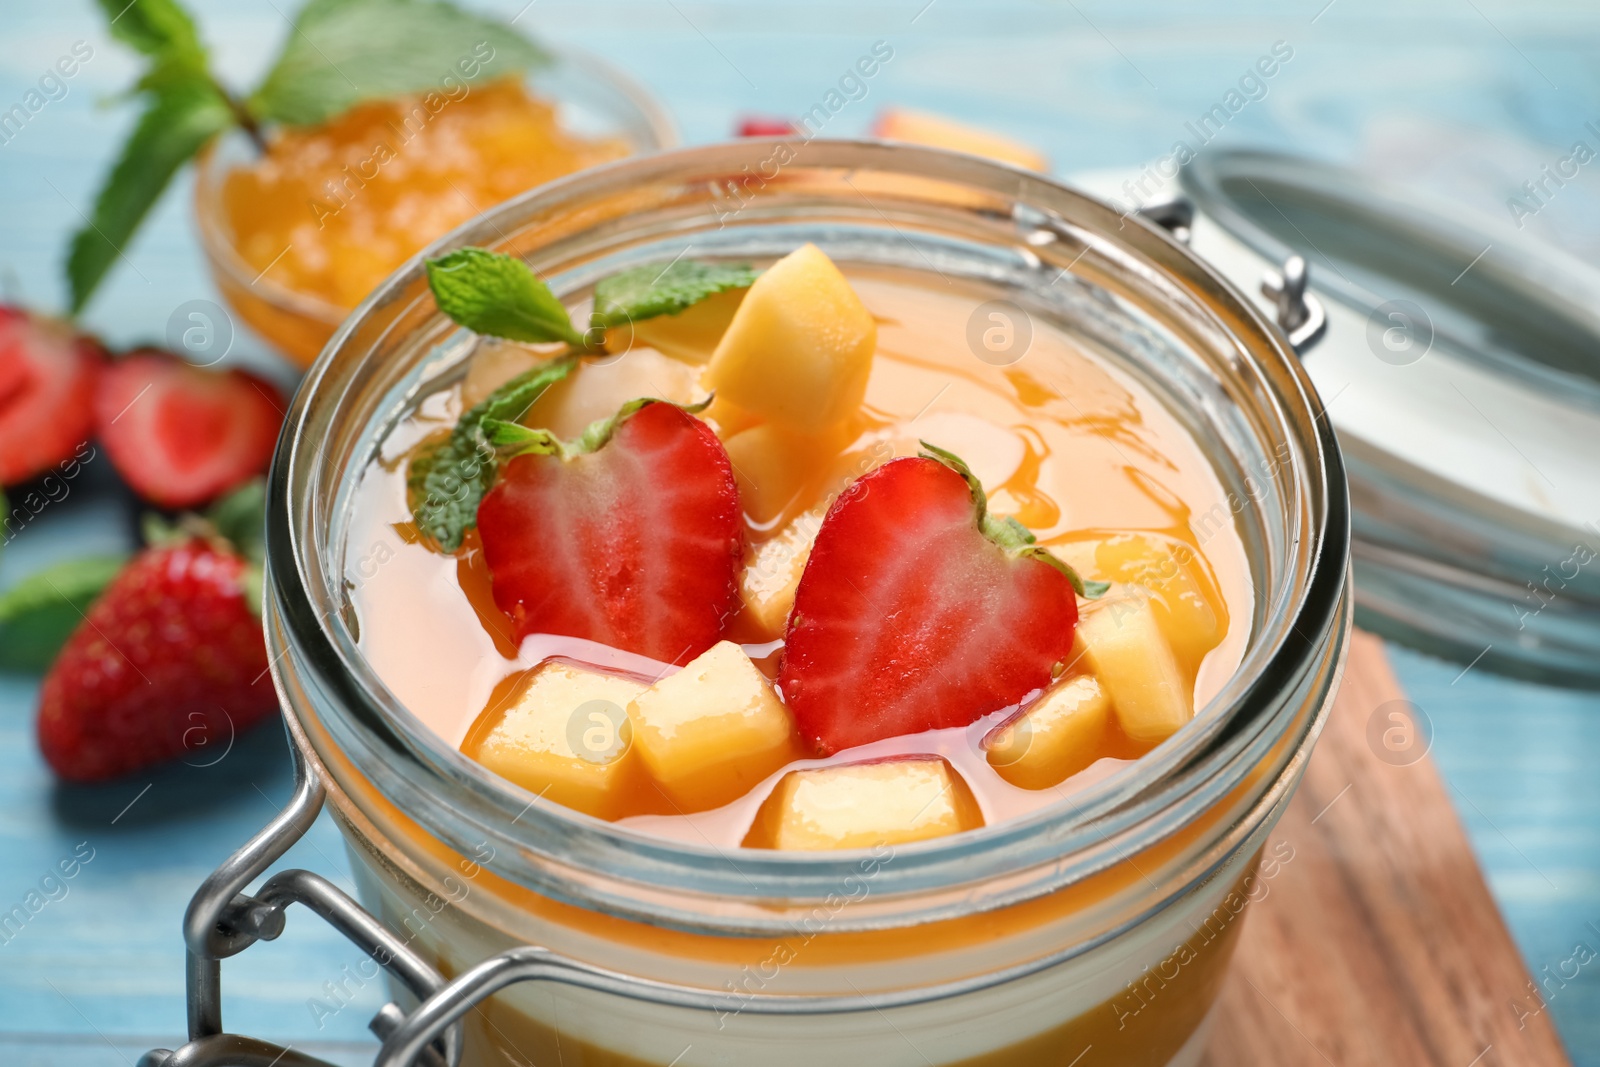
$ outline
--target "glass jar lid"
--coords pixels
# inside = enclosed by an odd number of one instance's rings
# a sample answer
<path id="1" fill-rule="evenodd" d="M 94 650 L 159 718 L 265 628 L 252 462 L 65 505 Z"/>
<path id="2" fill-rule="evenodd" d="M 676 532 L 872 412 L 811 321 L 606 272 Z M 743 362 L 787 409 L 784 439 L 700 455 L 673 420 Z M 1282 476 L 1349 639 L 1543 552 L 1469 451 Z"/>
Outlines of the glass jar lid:
<path id="1" fill-rule="evenodd" d="M 1355 173 L 1312 160 L 1258 151 L 1203 153 L 1182 170 L 1180 184 L 1192 206 L 1191 247 L 1248 290 L 1292 254 L 1310 265 L 1310 286 L 1327 308 L 1327 335 L 1304 360 L 1346 456 L 1351 484 L 1358 623 L 1433 652 L 1542 680 L 1600 686 L 1600 462 L 1600 271 L 1508 228 L 1471 220 Z"/>

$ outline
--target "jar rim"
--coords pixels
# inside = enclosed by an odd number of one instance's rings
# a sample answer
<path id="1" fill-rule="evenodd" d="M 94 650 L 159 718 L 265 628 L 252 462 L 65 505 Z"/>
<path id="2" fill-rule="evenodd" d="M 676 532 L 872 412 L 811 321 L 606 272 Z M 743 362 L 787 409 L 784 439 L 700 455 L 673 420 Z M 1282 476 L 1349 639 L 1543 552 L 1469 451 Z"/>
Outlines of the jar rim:
<path id="1" fill-rule="evenodd" d="M 343 324 L 308 373 L 286 423 L 272 470 L 268 546 L 269 591 L 286 645 L 273 659 L 281 687 L 311 681 L 340 746 L 370 746 L 362 773 L 384 777 L 380 791 L 437 837 L 460 848 L 469 833 L 505 833 L 516 846 L 501 874 L 566 902 L 693 929 L 766 929 L 756 914 L 775 900 L 820 899 L 854 868 L 858 854 L 724 850 L 660 838 L 549 805 L 526 806 L 522 791 L 475 764 L 414 717 L 381 685 L 341 617 L 337 581 L 322 570 L 328 506 L 316 498 L 331 414 L 354 392 L 371 387 L 375 371 L 358 347 L 443 321 L 425 293 L 422 260 L 464 245 L 506 245 L 505 236 L 659 182 L 697 190 L 723 175 L 740 175 L 785 145 L 817 173 L 888 174 L 962 189 L 1007 204 L 1017 222 L 1040 220 L 1084 245 L 1075 261 L 1103 257 L 1167 302 L 1150 308 L 1178 315 L 1217 345 L 1218 367 L 1251 377 L 1255 412 L 1293 453 L 1279 471 L 1289 508 L 1281 580 L 1264 594 L 1267 628 L 1253 634 L 1241 667 L 1190 724 L 1154 751 L 1069 801 L 979 830 L 902 847 L 883 894 L 890 900 L 987 879 L 998 884 L 981 906 L 996 907 L 1037 896 L 1117 863 L 1131 840 L 1141 848 L 1181 830 L 1187 819 L 1236 787 L 1274 751 L 1279 763 L 1259 784 L 1261 795 L 1297 776 L 1322 720 L 1347 617 L 1348 513 L 1342 461 L 1308 379 L 1282 336 L 1220 275 L 1165 233 L 1049 178 L 962 154 L 914 146 L 860 141 L 753 139 L 624 160 L 558 180 L 497 207 L 432 244 L 388 279 Z M 973 910 L 971 899 L 921 908 L 921 921 Z M 1318 691 L 1310 713 L 1285 706 L 1285 699 L 1310 684 Z M 720 902 L 718 907 L 676 907 L 682 893 Z M 450 803 L 420 816 L 415 807 L 436 804 L 439 790 L 451 790 Z M 721 906 L 732 898 L 747 906 L 737 917 Z M 523 253 L 540 269 L 538 248 Z"/>

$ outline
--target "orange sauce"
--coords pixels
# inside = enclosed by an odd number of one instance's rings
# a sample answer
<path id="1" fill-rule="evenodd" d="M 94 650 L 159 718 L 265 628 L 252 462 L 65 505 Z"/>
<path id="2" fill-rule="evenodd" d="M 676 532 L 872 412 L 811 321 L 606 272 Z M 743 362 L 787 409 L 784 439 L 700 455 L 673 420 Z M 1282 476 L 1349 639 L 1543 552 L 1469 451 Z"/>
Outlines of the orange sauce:
<path id="1" fill-rule="evenodd" d="M 919 437 L 959 453 L 987 487 L 993 513 L 1015 516 L 1087 577 L 1144 583 L 1155 592 L 1156 613 L 1201 708 L 1237 668 L 1246 644 L 1254 597 L 1244 547 L 1232 524 L 1196 533 L 1192 517 L 1230 512 L 1227 493 L 1199 446 L 1171 413 L 1143 385 L 1043 322 L 1035 322 L 1031 347 L 1018 362 L 1000 367 L 979 359 L 965 345 L 967 319 L 992 294 L 970 286 L 846 268 L 852 284 L 880 323 L 877 352 L 856 434 L 840 450 L 808 454 L 804 486 L 776 518 L 748 521 L 748 539 L 757 544 L 807 512 L 821 508 L 851 480 L 894 455 L 915 454 Z M 670 667 L 568 638 L 532 635 L 516 651 L 489 594 L 489 577 L 470 538 L 457 559 L 440 555 L 410 535 L 403 467 L 418 441 L 453 424 L 462 407 L 458 384 L 429 395 L 384 444 L 381 461 L 364 473 L 352 509 L 347 570 L 363 650 L 394 694 L 450 744 L 460 744 L 480 716 L 496 714 L 516 687 L 508 681 L 552 655 L 649 679 Z M 738 847 L 772 788 L 787 770 L 872 758 L 909 755 L 942 755 L 967 783 L 988 825 L 1065 801 L 1074 792 L 1111 775 L 1148 749 L 1109 727 L 1097 761 L 1053 789 L 1031 790 L 1011 786 L 988 764 L 982 742 L 1012 712 L 999 712 L 967 728 L 892 738 L 823 759 L 798 758 L 729 806 L 687 815 L 672 809 L 646 780 L 631 794 L 622 823 L 656 835 L 724 848 Z M 738 618 L 728 632 L 770 677 L 776 673 L 782 641 L 759 641 Z M 1153 566 L 1127 550 L 1131 538 L 1163 548 L 1165 563 Z M 356 561 L 382 556 L 382 565 L 361 568 Z M 576 374 L 604 373 L 604 367 L 584 366 Z"/>

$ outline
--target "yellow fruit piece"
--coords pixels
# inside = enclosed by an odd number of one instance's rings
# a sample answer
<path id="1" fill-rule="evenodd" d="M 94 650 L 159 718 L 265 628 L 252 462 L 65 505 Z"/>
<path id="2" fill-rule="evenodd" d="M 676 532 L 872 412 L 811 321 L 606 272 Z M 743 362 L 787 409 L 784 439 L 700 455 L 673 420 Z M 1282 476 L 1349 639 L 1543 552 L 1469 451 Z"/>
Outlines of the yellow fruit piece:
<path id="1" fill-rule="evenodd" d="M 496 338 L 481 338 L 474 350 L 461 386 L 461 397 L 463 408 L 471 408 L 489 396 L 493 391 L 513 378 L 534 368 L 552 355 L 538 348 Z"/>
<path id="2" fill-rule="evenodd" d="M 1152 534 L 1122 534 L 1099 542 L 1094 551 L 1094 576 L 1116 583 L 1133 583 L 1150 591 L 1157 622 L 1189 678 L 1195 676 L 1206 654 L 1223 640 L 1226 620 L 1221 601 L 1204 571 L 1200 556 L 1189 544 Z"/>
<path id="3" fill-rule="evenodd" d="M 930 113 L 890 106 L 881 112 L 873 128 L 874 137 L 960 151 L 1041 172 L 1049 170 L 1047 158 L 1029 145 L 985 130 Z"/>
<path id="4" fill-rule="evenodd" d="M 773 423 L 763 423 L 735 433 L 724 441 L 738 483 L 743 511 L 759 526 L 765 526 L 781 516 L 803 491 L 816 480 L 848 442 L 848 430 L 841 426 L 819 434 L 800 433 Z"/>
<path id="5" fill-rule="evenodd" d="M 818 432 L 843 421 L 858 410 L 865 393 L 876 343 L 876 323 L 838 268 L 815 245 L 807 244 L 774 263 L 750 287 L 708 365 L 703 383 L 721 398 L 753 414 L 803 432 Z"/>
<path id="6" fill-rule="evenodd" d="M 674 315 L 662 315 L 614 328 L 607 332 L 607 347 L 614 351 L 640 346 L 649 346 L 671 357 L 692 365 L 700 366 L 709 362 L 715 349 L 732 320 L 747 290 L 724 290 Z"/>
<path id="7" fill-rule="evenodd" d="M 611 417 L 628 401 L 649 397 L 686 405 L 704 399 L 704 391 L 699 388 L 694 368 L 651 349 L 639 349 L 625 354 L 596 360 L 586 359 L 563 379 L 548 388 L 519 421 L 528 426 L 550 430 L 563 440 L 577 437 L 594 421 Z"/>
<path id="8" fill-rule="evenodd" d="M 985 821 L 967 785 L 942 757 L 919 757 L 836 765 L 791 772 L 783 778 L 758 815 L 744 846 L 788 850 L 827 850 L 862 848 L 924 840 L 982 827 Z"/>
<path id="9" fill-rule="evenodd" d="M 529 672 L 513 687 L 511 700 L 499 708 L 492 706 L 479 718 L 460 747 L 464 753 L 501 776 L 550 801 L 603 818 L 616 818 L 633 773 L 632 734 L 626 710 L 630 702 L 648 687 L 640 681 L 593 671 L 552 659 Z"/>
<path id="10" fill-rule="evenodd" d="M 1108 696 L 1124 733 L 1136 742 L 1155 743 L 1164 740 L 1192 718 L 1192 692 L 1157 621 L 1150 594 L 1139 586 L 1115 585 L 1111 594 L 1084 610 L 1077 629 L 1087 663 Z"/>
<path id="11" fill-rule="evenodd" d="M 634 743 L 646 769 L 667 797 L 684 813 L 712 809 L 738 798 L 790 760 L 794 754 L 792 719 L 768 682 L 738 645 L 724 640 L 635 698 L 627 711 L 633 723 Z"/>
<path id="12" fill-rule="evenodd" d="M 1080 674 L 1059 681 L 1024 712 L 986 739 L 987 759 L 1001 777 L 1020 788 L 1037 790 L 1053 787 L 1092 764 L 1102 752 L 1112 706 L 1097 678 Z"/>
<path id="13" fill-rule="evenodd" d="M 767 640 L 775 640 L 783 635 L 798 584 L 823 516 L 820 511 L 810 511 L 799 516 L 777 536 L 755 546 L 748 552 L 745 568 L 741 575 L 740 590 L 745 610 Z"/>

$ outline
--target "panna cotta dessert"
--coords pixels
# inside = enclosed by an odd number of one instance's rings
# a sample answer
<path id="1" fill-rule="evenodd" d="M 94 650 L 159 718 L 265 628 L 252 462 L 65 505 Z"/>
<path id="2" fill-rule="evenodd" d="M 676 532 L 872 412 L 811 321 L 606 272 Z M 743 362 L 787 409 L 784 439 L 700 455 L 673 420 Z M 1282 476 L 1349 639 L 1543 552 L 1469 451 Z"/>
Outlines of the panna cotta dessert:
<path id="1" fill-rule="evenodd" d="M 600 280 L 588 308 L 550 309 L 566 326 L 537 325 L 542 284 L 521 261 L 470 248 L 429 264 L 435 295 L 460 324 L 484 331 L 460 380 L 425 397 L 364 476 L 356 501 L 355 543 L 387 560 L 353 592 L 364 654 L 405 703 L 466 754 L 546 803 L 669 837 L 734 848 L 823 849 L 906 843 L 988 826 L 1051 804 L 1145 753 L 1181 728 L 1240 660 L 1253 604 L 1242 543 L 1225 527 L 1203 544 L 1190 519 L 1228 506 L 1225 490 L 1192 441 L 1149 391 L 1057 336 L 1035 329 L 1026 361 L 1011 365 L 965 339 L 985 296 L 871 271 L 852 277 L 808 243 L 762 267 L 677 259 Z M 553 339 L 587 314 L 594 325 L 574 342 Z"/>
<path id="2" fill-rule="evenodd" d="M 1349 620 L 1342 470 L 1298 364 L 1270 323 L 1169 238 L 1044 178 L 932 149 L 820 141 L 715 146 L 612 164 L 493 209 L 387 281 L 338 334 L 301 389 L 275 465 L 266 625 L 291 736 L 348 842 L 360 901 L 427 963 L 459 983 L 391 1042 L 437 1036 L 459 1021 L 466 1065 L 565 1062 L 625 1067 L 805 1065 L 1195 1065 L 1247 904 L 1294 854 L 1267 837 L 1298 781 L 1336 682 Z"/>

